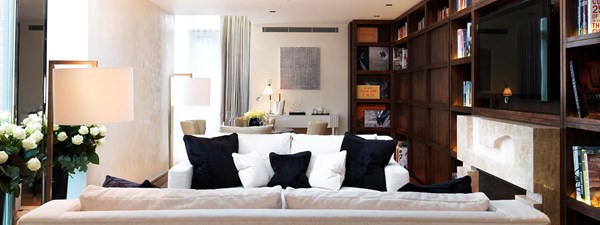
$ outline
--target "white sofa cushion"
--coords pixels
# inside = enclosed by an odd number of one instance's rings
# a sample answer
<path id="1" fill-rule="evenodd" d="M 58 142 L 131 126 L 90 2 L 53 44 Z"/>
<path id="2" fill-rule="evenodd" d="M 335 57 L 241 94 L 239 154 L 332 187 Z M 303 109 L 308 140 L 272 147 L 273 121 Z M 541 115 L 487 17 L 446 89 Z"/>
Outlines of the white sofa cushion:
<path id="1" fill-rule="evenodd" d="M 284 196 L 287 208 L 292 209 L 355 209 L 378 210 L 400 210 L 419 211 L 423 210 L 430 211 L 484 211 L 488 210 L 489 204 L 489 200 L 486 195 L 482 193 L 460 194 L 441 194 L 429 193 L 407 192 L 398 192 L 394 193 L 386 192 L 369 192 L 359 191 L 355 192 L 343 191 L 332 191 L 320 189 L 298 189 L 288 188 L 284 190 Z"/>
<path id="2" fill-rule="evenodd" d="M 253 151 L 257 152 L 261 155 L 266 155 L 268 156 L 270 152 L 274 152 L 278 154 L 290 154 L 291 136 L 293 136 L 289 133 L 284 133 L 280 134 L 270 134 L 266 135 L 262 134 L 238 134 L 238 139 L 239 147 L 238 154 L 247 154 Z"/>
<path id="3" fill-rule="evenodd" d="M 346 151 L 336 152 L 338 153 L 325 154 L 321 154 L 317 155 L 315 160 L 313 169 L 309 177 L 309 182 L 312 187 L 328 189 L 329 190 L 339 190 L 341 186 L 344 179 L 345 173 Z"/>
<path id="4" fill-rule="evenodd" d="M 268 157 L 261 155 L 254 151 L 248 154 L 243 154 L 233 153 L 232 156 L 236 167 L 238 171 L 238 174 L 244 188 L 251 188 L 262 187 L 266 186 L 271 178 L 274 174 L 274 172 L 270 165 Z"/>
<path id="5" fill-rule="evenodd" d="M 281 196 L 282 189 L 280 186 L 272 187 L 247 189 L 239 188 L 228 188 L 208 190 L 174 189 L 132 188 L 104 188 L 96 186 L 89 186 L 84 189 L 79 198 L 81 205 L 81 211 L 135 210 L 167 210 L 190 209 L 247 209 L 254 208 L 279 209 L 282 207 Z"/>

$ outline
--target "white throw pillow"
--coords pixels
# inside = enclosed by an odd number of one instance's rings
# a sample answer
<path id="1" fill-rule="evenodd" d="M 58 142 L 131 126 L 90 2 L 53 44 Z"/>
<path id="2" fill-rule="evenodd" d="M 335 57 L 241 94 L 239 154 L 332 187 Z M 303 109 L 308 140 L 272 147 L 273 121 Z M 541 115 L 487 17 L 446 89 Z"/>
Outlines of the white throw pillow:
<path id="1" fill-rule="evenodd" d="M 253 151 L 248 154 L 243 154 L 233 153 L 232 155 L 236 169 L 237 167 L 239 177 L 244 188 L 248 188 L 263 187 L 267 185 L 274 173 L 270 166 L 268 163 L 268 158 Z"/>
<path id="2" fill-rule="evenodd" d="M 341 151 L 341 152 L 329 154 L 320 154 L 316 156 L 313 168 L 311 173 L 309 177 L 309 182 L 312 187 L 322 188 L 330 190 L 339 190 L 343 182 L 345 173 L 346 151 Z"/>

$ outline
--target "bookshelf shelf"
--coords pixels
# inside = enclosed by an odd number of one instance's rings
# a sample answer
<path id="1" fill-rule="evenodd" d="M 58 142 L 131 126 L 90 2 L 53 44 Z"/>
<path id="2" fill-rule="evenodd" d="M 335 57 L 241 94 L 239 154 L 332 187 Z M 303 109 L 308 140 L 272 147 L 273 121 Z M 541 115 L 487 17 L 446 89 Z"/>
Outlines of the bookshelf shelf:
<path id="1" fill-rule="evenodd" d="M 390 75 L 390 71 L 388 70 L 357 70 L 356 73 L 358 75 L 371 75 L 384 76 L 388 76 Z"/>
<path id="2" fill-rule="evenodd" d="M 449 107 L 452 112 L 457 112 L 467 114 L 471 114 L 472 112 L 472 107 L 467 107 L 459 105 L 453 105 Z"/>
<path id="3" fill-rule="evenodd" d="M 388 47 L 390 46 L 390 42 L 359 42 L 358 44 L 357 42 L 357 46 L 366 47 Z"/>
<path id="4" fill-rule="evenodd" d="M 570 48 L 583 47 L 591 45 L 595 45 L 600 44 L 600 32 L 596 33 L 595 33 L 578 36 L 574 36 L 565 38 L 565 44 L 566 48 Z"/>
<path id="5" fill-rule="evenodd" d="M 356 99 L 356 102 L 359 103 L 375 103 L 373 104 L 378 103 L 391 103 L 391 100 L 389 99 Z"/>
<path id="6" fill-rule="evenodd" d="M 566 117 L 566 121 L 565 123 L 567 128 L 570 128 L 583 130 L 596 132 L 600 132 L 600 119 L 590 119 L 574 117 Z"/>
<path id="7" fill-rule="evenodd" d="M 596 220 L 600 220 L 600 209 L 586 204 L 570 197 L 565 195 L 564 199 L 567 207 L 580 213 L 584 215 L 592 218 Z"/>
<path id="8" fill-rule="evenodd" d="M 398 75 L 403 74 L 405 74 L 409 72 L 409 70 L 407 69 L 401 69 L 399 70 L 394 70 L 394 74 Z"/>
<path id="9" fill-rule="evenodd" d="M 472 60 L 470 56 L 469 57 L 465 57 L 456 59 L 452 59 L 450 64 L 454 66 L 457 65 L 462 65 L 471 64 Z"/>

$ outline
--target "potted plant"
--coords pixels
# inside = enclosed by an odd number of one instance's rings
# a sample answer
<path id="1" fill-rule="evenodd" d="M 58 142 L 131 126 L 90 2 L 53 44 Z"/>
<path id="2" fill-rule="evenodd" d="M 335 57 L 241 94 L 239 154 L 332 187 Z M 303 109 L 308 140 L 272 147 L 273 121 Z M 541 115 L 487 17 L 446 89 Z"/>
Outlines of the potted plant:
<path id="1" fill-rule="evenodd" d="M 19 196 L 21 192 L 21 188 L 20 184 L 31 186 L 37 174 L 42 167 L 42 164 L 45 159 L 45 155 L 38 145 L 44 138 L 42 131 L 43 123 L 42 114 L 31 114 L 22 121 L 21 125 L 16 125 L 9 112 L 1 112 L 0 118 L 0 191 L 5 193 L 5 198 L 10 201 Z M 12 212 L 12 208 L 12 204 L 8 204 L 4 210 L 8 212 Z M 11 218 L 5 218 L 5 221 L 12 221 L 12 213 L 8 213 L 4 215 Z"/>
<path id="2" fill-rule="evenodd" d="M 52 195 L 54 199 L 65 199 L 67 189 L 68 177 L 78 171 L 86 172 L 88 168 L 88 163 L 99 164 L 99 157 L 95 149 L 105 143 L 106 126 L 98 125 L 64 126 L 54 126 L 53 158 L 53 176 L 54 180 L 53 184 Z"/>
<path id="3" fill-rule="evenodd" d="M 249 111 L 244 114 L 244 120 L 247 121 L 248 121 L 248 126 L 260 126 L 262 123 L 263 118 L 266 116 L 266 113 L 262 111 Z"/>

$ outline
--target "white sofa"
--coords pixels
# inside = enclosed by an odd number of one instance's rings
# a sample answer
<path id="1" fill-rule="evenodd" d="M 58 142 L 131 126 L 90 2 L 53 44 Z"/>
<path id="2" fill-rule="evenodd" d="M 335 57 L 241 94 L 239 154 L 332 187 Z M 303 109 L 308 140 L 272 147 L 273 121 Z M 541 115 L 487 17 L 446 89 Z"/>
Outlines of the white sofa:
<path id="1" fill-rule="evenodd" d="M 305 189 L 281 188 L 281 186 L 246 189 L 242 187 L 206 190 L 190 190 L 191 168 L 188 162 L 182 162 L 169 171 L 169 188 L 165 189 L 115 188 L 87 187 L 78 200 L 55 200 L 45 204 L 23 216 L 18 222 L 19 225 L 33 225 L 46 224 L 50 225 L 85 224 L 113 225 L 118 224 L 162 224 L 187 225 L 198 224 L 241 225 L 272 224 L 299 225 L 310 224 L 319 225 L 350 224 L 362 225 L 369 224 L 422 225 L 445 224 L 449 225 L 480 224 L 498 225 L 502 224 L 533 225 L 549 224 L 549 218 L 537 210 L 516 200 L 490 201 L 483 193 L 461 194 L 441 194 L 402 192 L 395 192 L 398 187 L 408 182 L 408 173 L 400 166 L 392 162 L 385 168 L 387 189 L 388 193 L 358 188 L 344 187 L 337 191 L 313 188 Z M 339 151 L 340 136 L 326 136 L 318 141 L 309 136 L 294 135 L 290 141 L 274 141 L 281 136 L 266 135 L 250 136 L 239 135 L 240 153 L 246 153 L 250 149 L 264 153 L 273 151 L 281 153 L 294 153 L 306 148 L 317 149 L 312 153 L 326 153 L 327 149 Z M 291 146 L 287 149 L 282 150 L 281 146 Z M 381 138 L 373 135 L 368 138 Z"/>

